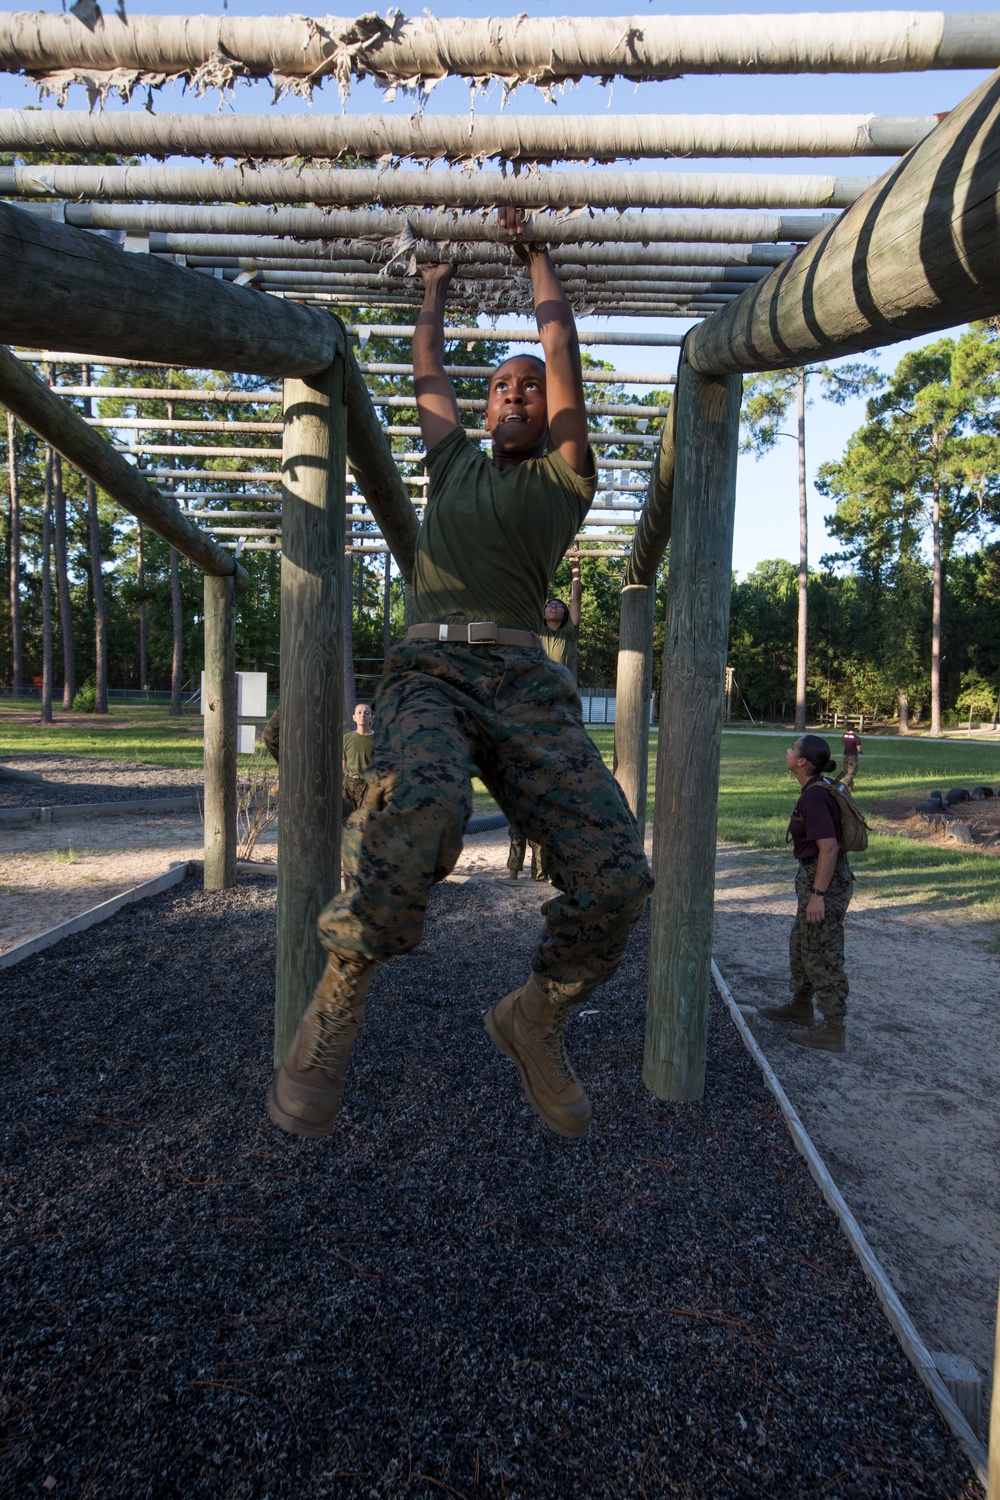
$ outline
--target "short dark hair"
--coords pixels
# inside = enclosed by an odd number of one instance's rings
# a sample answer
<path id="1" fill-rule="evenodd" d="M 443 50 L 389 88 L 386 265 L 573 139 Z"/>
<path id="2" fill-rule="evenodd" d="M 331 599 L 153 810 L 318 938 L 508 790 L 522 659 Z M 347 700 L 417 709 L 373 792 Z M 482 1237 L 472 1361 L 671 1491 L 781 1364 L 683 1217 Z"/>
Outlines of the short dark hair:
<path id="1" fill-rule="evenodd" d="M 490 384 L 499 370 L 509 363 L 516 359 L 525 359 L 530 361 L 537 365 L 542 372 L 546 374 L 546 365 L 544 360 L 537 356 L 529 353 L 510 355 L 502 360 L 495 366 L 490 378 Z"/>
<path id="2" fill-rule="evenodd" d="M 813 767 L 816 774 L 830 774 L 836 771 L 836 763 L 831 757 L 830 746 L 824 738 L 814 734 L 805 734 L 796 741 L 800 757 L 807 760 Z"/>

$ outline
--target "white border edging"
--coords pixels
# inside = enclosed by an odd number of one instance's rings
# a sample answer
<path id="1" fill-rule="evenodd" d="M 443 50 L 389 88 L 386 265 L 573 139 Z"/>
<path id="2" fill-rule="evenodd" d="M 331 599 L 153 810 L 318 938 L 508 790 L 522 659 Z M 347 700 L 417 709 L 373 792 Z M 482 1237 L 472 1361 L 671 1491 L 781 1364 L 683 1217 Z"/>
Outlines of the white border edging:
<path id="1" fill-rule="evenodd" d="M 156 876 L 5 951 L 0 954 L 0 969 L 11 967 L 25 959 L 58 943 L 63 939 L 108 919 L 124 906 L 157 894 L 181 882 L 189 874 L 189 864 L 185 861 Z"/>
<path id="2" fill-rule="evenodd" d="M 712 976 L 746 1047 L 756 1062 L 784 1117 L 795 1146 L 803 1157 L 825 1200 L 835 1214 L 905 1354 L 927 1389 L 935 1406 L 964 1450 L 985 1490 L 988 1484 L 988 1457 L 985 1449 L 973 1432 L 945 1386 L 926 1347 L 810 1137 L 769 1062 L 750 1031 L 728 986 L 713 957 L 711 968 Z"/>

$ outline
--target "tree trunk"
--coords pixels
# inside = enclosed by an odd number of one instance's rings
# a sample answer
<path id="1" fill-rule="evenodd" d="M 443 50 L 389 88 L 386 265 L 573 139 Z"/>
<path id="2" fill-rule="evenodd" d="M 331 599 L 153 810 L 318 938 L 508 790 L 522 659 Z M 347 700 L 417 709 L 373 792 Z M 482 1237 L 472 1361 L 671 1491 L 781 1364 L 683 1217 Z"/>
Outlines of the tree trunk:
<path id="1" fill-rule="evenodd" d="M 929 731 L 930 737 L 939 737 L 941 733 L 941 693 L 940 688 L 942 589 L 943 576 L 940 519 L 940 481 L 935 477 L 933 492 L 932 515 L 933 591 L 932 600 L 931 685 L 931 722 Z"/>
<path id="2" fill-rule="evenodd" d="M 137 585 L 140 593 L 139 612 L 139 687 L 144 693 L 148 688 L 148 615 L 147 602 L 144 596 L 145 583 L 144 560 L 144 539 L 143 522 L 137 521 Z"/>
<path id="3" fill-rule="evenodd" d="M 46 448 L 42 541 L 42 622 L 43 644 L 41 707 L 41 723 L 52 724 L 52 669 L 53 665 L 51 568 L 52 516 L 53 453 L 51 448 Z"/>
<path id="4" fill-rule="evenodd" d="M 179 552 L 171 547 L 169 557 L 171 592 L 173 650 L 172 656 L 170 716 L 179 718 L 182 714 L 183 620 L 182 600 L 179 567 Z"/>
<path id="5" fill-rule="evenodd" d="M 19 488 L 16 461 L 16 424 L 13 414 L 8 410 L 7 419 L 8 463 L 10 504 L 9 559 L 9 594 L 11 629 L 12 671 L 11 677 L 13 694 L 17 696 L 23 693 L 23 639 L 20 600 L 20 576 L 21 544 Z"/>
<path id="6" fill-rule="evenodd" d="M 907 694 L 901 691 L 898 695 L 899 723 L 899 731 L 900 735 L 908 735 L 910 731 L 909 718 L 909 703 Z"/>
<path id="7" fill-rule="evenodd" d="M 55 561 L 63 661 L 63 709 L 71 709 L 76 693 L 75 656 L 68 569 L 67 524 L 67 504 L 64 486 L 61 454 L 55 453 L 53 460 L 53 481 L 55 516 Z"/>
<path id="8" fill-rule="evenodd" d="M 799 553 L 796 694 L 796 702 L 794 726 L 795 732 L 801 734 L 806 728 L 807 659 L 808 651 L 808 522 L 805 443 L 806 374 L 804 366 L 799 368 L 797 380 L 798 410 L 798 431 Z"/>
<path id="9" fill-rule="evenodd" d="M 95 713 L 102 714 L 108 713 L 108 698 L 107 619 L 101 560 L 99 519 L 96 485 L 88 478 L 86 483 L 95 625 Z"/>

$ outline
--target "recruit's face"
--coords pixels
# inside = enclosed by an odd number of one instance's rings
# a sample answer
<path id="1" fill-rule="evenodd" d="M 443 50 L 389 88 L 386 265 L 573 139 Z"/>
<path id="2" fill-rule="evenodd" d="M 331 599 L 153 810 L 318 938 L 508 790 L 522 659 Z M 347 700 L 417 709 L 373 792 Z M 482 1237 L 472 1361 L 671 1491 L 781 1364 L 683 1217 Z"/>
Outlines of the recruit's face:
<path id="1" fill-rule="evenodd" d="M 371 721 L 371 711 L 367 705 L 357 705 L 354 711 L 353 718 L 358 733 L 369 734 Z"/>
<path id="2" fill-rule="evenodd" d="M 797 741 L 786 751 L 786 765 L 789 771 L 794 774 L 802 766 L 806 763 L 805 759 L 801 754 L 801 741 Z"/>
<path id="3" fill-rule="evenodd" d="M 491 378 L 484 424 L 491 436 L 495 453 L 526 458 L 538 450 L 544 439 L 547 425 L 546 384 L 544 369 L 531 358 L 515 357 L 500 365 Z"/>
<path id="4" fill-rule="evenodd" d="M 562 627 L 567 617 L 567 613 L 561 603 L 550 603 L 545 606 L 544 617 L 546 627 L 553 632 Z"/>

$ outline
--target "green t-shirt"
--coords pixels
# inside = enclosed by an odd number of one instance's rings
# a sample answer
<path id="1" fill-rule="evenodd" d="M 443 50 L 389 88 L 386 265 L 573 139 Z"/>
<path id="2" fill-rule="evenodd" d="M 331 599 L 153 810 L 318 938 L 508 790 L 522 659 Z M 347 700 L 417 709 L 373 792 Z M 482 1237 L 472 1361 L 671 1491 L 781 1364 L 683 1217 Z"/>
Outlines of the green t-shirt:
<path id="1" fill-rule="evenodd" d="M 363 735 L 355 730 L 344 734 L 343 746 L 344 762 L 347 775 L 357 777 L 364 775 L 373 755 L 374 738 L 371 734 Z"/>
<path id="2" fill-rule="evenodd" d="M 580 477 L 557 451 L 501 469 L 458 427 L 427 453 L 428 499 L 417 542 L 410 624 L 491 621 L 508 628 L 538 631 L 551 579 L 592 503 L 598 479 Z"/>
<path id="3" fill-rule="evenodd" d="M 543 650 L 550 660 L 564 666 L 576 676 L 578 672 L 578 627 L 568 618 L 557 631 L 553 631 L 544 626 L 539 632 Z"/>

